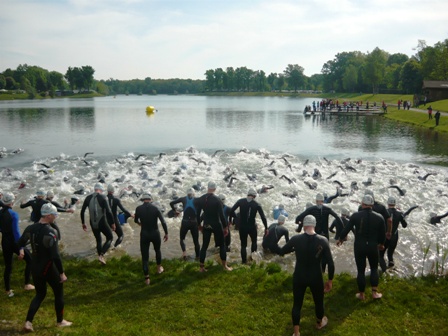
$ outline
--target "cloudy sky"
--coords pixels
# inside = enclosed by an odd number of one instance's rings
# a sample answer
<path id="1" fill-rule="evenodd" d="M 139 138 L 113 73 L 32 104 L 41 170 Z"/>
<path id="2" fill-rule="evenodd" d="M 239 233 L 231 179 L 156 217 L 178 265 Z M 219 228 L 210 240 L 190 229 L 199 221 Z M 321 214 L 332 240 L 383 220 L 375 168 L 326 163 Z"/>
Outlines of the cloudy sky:
<path id="1" fill-rule="evenodd" d="M 272 72 L 280 73 L 290 64 L 298 64 L 304 68 L 307 76 L 321 72 L 323 64 L 340 52 L 357 50 L 366 53 L 378 47 L 390 53 L 402 53 L 412 56 L 420 38 L 430 46 L 448 38 L 448 1 L 444 0 L 251 0 L 0 0 L 0 73 L 9 68 L 16 69 L 19 64 L 37 65 L 50 71 L 66 72 L 68 67 L 91 65 L 95 70 L 94 79 L 176 78 L 205 79 L 204 72 L 209 69 L 245 66 L 253 70 L 264 70 L 267 75 Z"/>

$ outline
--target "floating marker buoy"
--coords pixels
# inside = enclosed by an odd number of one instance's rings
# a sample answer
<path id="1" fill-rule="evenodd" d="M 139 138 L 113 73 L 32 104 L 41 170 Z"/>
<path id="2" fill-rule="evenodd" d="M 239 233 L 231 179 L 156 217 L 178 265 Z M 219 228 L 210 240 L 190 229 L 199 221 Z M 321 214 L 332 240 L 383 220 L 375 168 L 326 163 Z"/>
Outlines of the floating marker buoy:
<path id="1" fill-rule="evenodd" d="M 154 113 L 155 109 L 153 106 L 147 106 L 146 108 L 146 112 L 149 113 Z"/>

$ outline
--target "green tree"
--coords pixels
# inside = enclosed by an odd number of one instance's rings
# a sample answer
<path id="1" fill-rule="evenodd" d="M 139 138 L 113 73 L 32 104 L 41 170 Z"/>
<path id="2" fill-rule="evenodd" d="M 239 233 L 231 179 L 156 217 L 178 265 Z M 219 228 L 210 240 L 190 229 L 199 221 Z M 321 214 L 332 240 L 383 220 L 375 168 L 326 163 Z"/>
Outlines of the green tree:
<path id="1" fill-rule="evenodd" d="M 387 66 L 392 66 L 390 65 L 394 64 L 402 65 L 409 60 L 409 57 L 405 54 L 400 53 L 397 53 L 390 55 L 387 61 Z"/>
<path id="2" fill-rule="evenodd" d="M 404 64 L 401 70 L 400 79 L 401 77 L 401 88 L 408 94 L 420 93 L 421 91 L 423 79 L 421 71 L 421 66 L 419 62 L 414 58 L 412 58 Z"/>
<path id="3" fill-rule="evenodd" d="M 81 71 L 83 79 L 83 88 L 89 90 L 93 83 L 94 77 L 93 77 L 95 70 L 90 66 L 82 66 L 81 69 Z"/>
<path id="4" fill-rule="evenodd" d="M 223 82 L 224 72 L 222 68 L 216 68 L 214 72 L 214 86 L 218 91 L 222 90 L 223 86 Z"/>
<path id="5" fill-rule="evenodd" d="M 285 82 L 285 76 L 282 74 L 278 74 L 277 83 L 278 90 L 280 91 L 284 88 Z"/>
<path id="6" fill-rule="evenodd" d="M 342 79 L 343 85 L 343 86 L 347 92 L 354 92 L 358 82 L 358 70 L 354 65 L 350 64 L 345 69 L 345 71 Z"/>
<path id="7" fill-rule="evenodd" d="M 7 76 L 9 77 L 5 77 L 6 83 L 5 88 L 8 90 L 15 90 L 19 88 L 19 87 L 13 77 Z"/>
<path id="8" fill-rule="evenodd" d="M 288 65 L 284 71 L 284 75 L 287 81 L 290 88 L 294 88 L 294 91 L 297 92 L 298 88 L 302 86 L 304 83 L 304 68 L 300 66 L 297 64 L 288 64 Z"/>
<path id="9" fill-rule="evenodd" d="M 378 88 L 380 83 L 382 83 L 384 77 L 386 65 L 388 57 L 388 54 L 384 51 L 376 47 L 373 51 L 366 56 L 366 61 L 364 71 L 366 81 L 370 84 L 372 89 L 372 93 L 378 93 Z"/>
<path id="10" fill-rule="evenodd" d="M 277 74 L 275 73 L 270 73 L 267 78 L 267 81 L 270 87 L 271 91 L 275 90 L 275 88 L 274 84 L 277 78 Z"/>
<path id="11" fill-rule="evenodd" d="M 0 74 L 0 89 L 5 89 L 6 85 L 6 77 L 2 74 Z"/>
<path id="12" fill-rule="evenodd" d="M 215 86 L 214 85 L 215 81 L 214 70 L 212 69 L 210 69 L 205 72 L 206 80 L 206 89 L 210 90 L 208 91 L 213 91 Z"/>
<path id="13" fill-rule="evenodd" d="M 266 83 L 266 76 L 264 71 L 262 70 L 258 70 L 253 73 L 255 88 L 256 91 L 261 92 L 265 91 Z"/>
<path id="14" fill-rule="evenodd" d="M 235 90 L 235 71 L 233 67 L 227 67 L 226 69 L 225 76 L 223 79 L 223 87 L 227 90 Z"/>

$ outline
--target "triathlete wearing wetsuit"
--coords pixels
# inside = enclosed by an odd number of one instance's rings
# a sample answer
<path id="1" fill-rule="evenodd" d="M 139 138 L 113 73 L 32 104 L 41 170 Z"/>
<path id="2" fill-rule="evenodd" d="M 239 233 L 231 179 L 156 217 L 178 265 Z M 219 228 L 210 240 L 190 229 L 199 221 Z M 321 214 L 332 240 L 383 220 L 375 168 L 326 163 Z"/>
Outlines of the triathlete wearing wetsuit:
<path id="1" fill-rule="evenodd" d="M 196 258 L 199 258 L 200 250 L 199 237 L 199 233 L 195 203 L 196 198 L 193 196 L 191 197 L 187 195 L 187 196 L 179 198 L 170 202 L 171 209 L 176 212 L 175 205 L 182 202 L 183 208 L 183 214 L 180 231 L 180 245 L 183 252 L 186 252 L 185 239 L 189 230 L 191 233 L 194 245 L 195 253 Z"/>
<path id="2" fill-rule="evenodd" d="M 39 197 L 35 197 L 35 198 L 23 204 L 20 204 L 20 208 L 25 208 L 30 206 L 32 207 L 32 211 L 31 216 L 30 218 L 32 222 L 37 222 L 40 220 L 41 216 L 41 211 L 40 211 L 43 205 L 49 202 Z"/>
<path id="3" fill-rule="evenodd" d="M 124 237 L 124 235 L 120 222 L 118 218 L 118 208 L 125 214 L 126 218 L 128 218 L 132 216 L 129 211 L 124 208 L 122 204 L 120 199 L 116 197 L 111 193 L 108 193 L 107 196 L 108 201 L 113 217 L 115 225 L 115 232 L 117 235 L 117 239 L 114 245 L 116 247 L 121 243 Z"/>
<path id="4" fill-rule="evenodd" d="M 393 255 L 398 243 L 399 236 L 398 229 L 400 223 L 404 229 L 407 227 L 407 223 L 403 216 L 403 213 L 395 208 L 388 208 L 388 211 L 392 220 L 392 234 L 390 239 L 385 241 L 384 250 L 380 251 L 380 258 L 379 260 L 381 268 L 383 272 L 387 270 L 386 263 L 384 257 L 386 250 L 387 250 L 388 263 L 389 267 L 393 267 L 394 265 Z"/>
<path id="5" fill-rule="evenodd" d="M 315 311 L 317 319 L 320 320 L 324 317 L 324 282 L 321 267 L 321 260 L 325 255 L 328 265 L 328 276 L 329 280 L 333 279 L 335 270 L 334 263 L 328 241 L 325 237 L 317 234 L 310 235 L 306 233 L 293 236 L 286 245 L 281 248 L 280 253 L 282 255 L 295 251 L 296 259 L 295 270 L 293 276 L 293 288 L 294 302 L 292 310 L 292 315 L 293 325 L 300 325 L 301 310 L 306 289 L 309 287 L 312 293 L 315 305 Z"/>
<path id="6" fill-rule="evenodd" d="M 157 265 L 161 265 L 162 258 L 161 249 L 161 239 L 160 232 L 158 228 L 158 219 L 161 223 L 166 236 L 168 234 L 167 225 L 161 212 L 158 208 L 149 202 L 145 202 L 136 208 L 135 213 L 134 221 L 141 226 L 140 237 L 140 246 L 142 258 L 142 264 L 145 277 L 150 275 L 148 266 L 149 262 L 149 251 L 150 245 L 152 242 L 155 252 Z"/>
<path id="7" fill-rule="evenodd" d="M 49 225 L 40 223 L 35 223 L 26 228 L 18 243 L 20 247 L 25 246 L 28 241 L 30 241 L 32 250 L 31 269 L 35 287 L 36 294 L 31 303 L 27 314 L 26 321 L 32 322 L 35 315 L 46 295 L 47 291 L 47 283 L 50 285 L 54 293 L 55 301 L 55 309 L 58 323 L 63 320 L 64 301 L 63 294 L 63 287 L 60 276 L 64 271 L 58 247 L 58 239 L 56 233 Z"/>
<path id="8" fill-rule="evenodd" d="M 98 255 L 104 255 L 110 247 L 113 239 L 112 231 L 110 225 L 114 224 L 114 219 L 110 208 L 105 196 L 96 192 L 87 196 L 83 203 L 80 215 L 82 224 L 85 225 L 85 218 L 84 213 L 87 208 L 89 208 L 89 216 L 91 228 L 96 240 L 96 247 Z M 102 241 L 101 232 L 106 236 L 106 242 L 102 246 Z"/>
<path id="9" fill-rule="evenodd" d="M 262 247 L 269 250 L 273 253 L 280 254 L 280 252 L 281 248 L 279 247 L 278 243 L 283 236 L 284 236 L 287 243 L 289 240 L 289 232 L 284 226 L 277 223 L 274 223 L 270 225 L 268 229 L 269 233 L 268 235 L 263 237 Z"/>
<path id="10" fill-rule="evenodd" d="M 224 215 L 222 201 L 214 193 L 206 193 L 197 199 L 196 203 L 197 219 L 198 223 L 201 223 L 201 218 L 203 223 L 203 243 L 200 252 L 200 264 L 203 265 L 205 261 L 206 254 L 212 234 L 214 234 L 215 242 L 220 248 L 220 256 L 221 260 L 226 261 L 226 247 L 224 241 L 224 228 L 228 227 L 227 221 Z M 203 213 L 202 219 L 201 217 L 202 211 Z"/>
<path id="11" fill-rule="evenodd" d="M 378 249 L 378 245 L 384 244 L 386 238 L 385 234 L 386 230 L 384 219 L 381 215 L 377 213 L 370 208 L 365 208 L 360 211 L 355 213 L 350 217 L 348 225 L 345 226 L 341 233 L 340 241 L 344 239 L 352 228 L 355 228 L 354 254 L 357 267 L 357 280 L 358 288 L 361 293 L 364 293 L 366 285 L 365 274 L 366 262 L 366 258 L 368 259 L 371 270 L 370 281 L 372 287 L 377 287 L 379 282 L 378 267 L 378 262 L 379 256 Z"/>
<path id="12" fill-rule="evenodd" d="M 343 227 L 344 225 L 340 217 L 330 208 L 322 204 L 318 205 L 315 205 L 308 208 L 296 217 L 295 223 L 299 224 L 297 232 L 301 232 L 303 225 L 303 219 L 308 215 L 312 215 L 316 219 L 316 223 L 315 232 L 325 237 L 329 240 L 329 216 L 332 215 L 338 223 L 339 227 Z M 322 271 L 324 272 L 326 268 L 327 262 L 325 256 L 322 259 Z"/>
<path id="13" fill-rule="evenodd" d="M 239 228 L 239 232 L 241 243 L 241 251 L 242 263 L 247 263 L 247 253 L 246 249 L 248 236 L 250 236 L 251 240 L 251 252 L 257 251 L 257 227 L 256 223 L 255 218 L 258 212 L 266 231 L 268 229 L 267 224 L 267 220 L 265 216 L 264 212 L 261 206 L 253 199 L 249 201 L 248 198 L 240 198 L 234 205 L 231 210 L 231 213 L 234 217 L 236 209 L 240 208 L 239 215 L 240 219 Z"/>
<path id="14" fill-rule="evenodd" d="M 2 240 L 1 242 L 3 254 L 3 258 L 5 263 L 4 278 L 5 289 L 7 293 L 11 290 L 10 286 L 10 282 L 12 270 L 13 254 L 19 255 L 19 247 L 17 243 L 20 237 L 19 222 L 19 217 L 17 213 L 11 209 L 11 207 L 3 204 L 3 206 L 0 210 L 0 231 L 2 234 Z M 28 250 L 24 249 L 25 254 L 24 259 L 26 261 L 25 274 L 25 285 L 30 283 L 30 279 L 31 269 L 30 265 L 31 258 Z"/>

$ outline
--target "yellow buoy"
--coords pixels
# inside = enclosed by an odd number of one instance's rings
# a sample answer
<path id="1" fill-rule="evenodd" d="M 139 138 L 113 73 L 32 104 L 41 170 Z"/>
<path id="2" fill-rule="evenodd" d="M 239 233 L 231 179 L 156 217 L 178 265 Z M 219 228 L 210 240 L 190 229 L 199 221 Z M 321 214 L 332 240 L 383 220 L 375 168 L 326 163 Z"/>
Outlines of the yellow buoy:
<path id="1" fill-rule="evenodd" d="M 155 109 L 153 106 L 147 106 L 146 108 L 146 112 L 149 113 L 154 113 Z"/>

